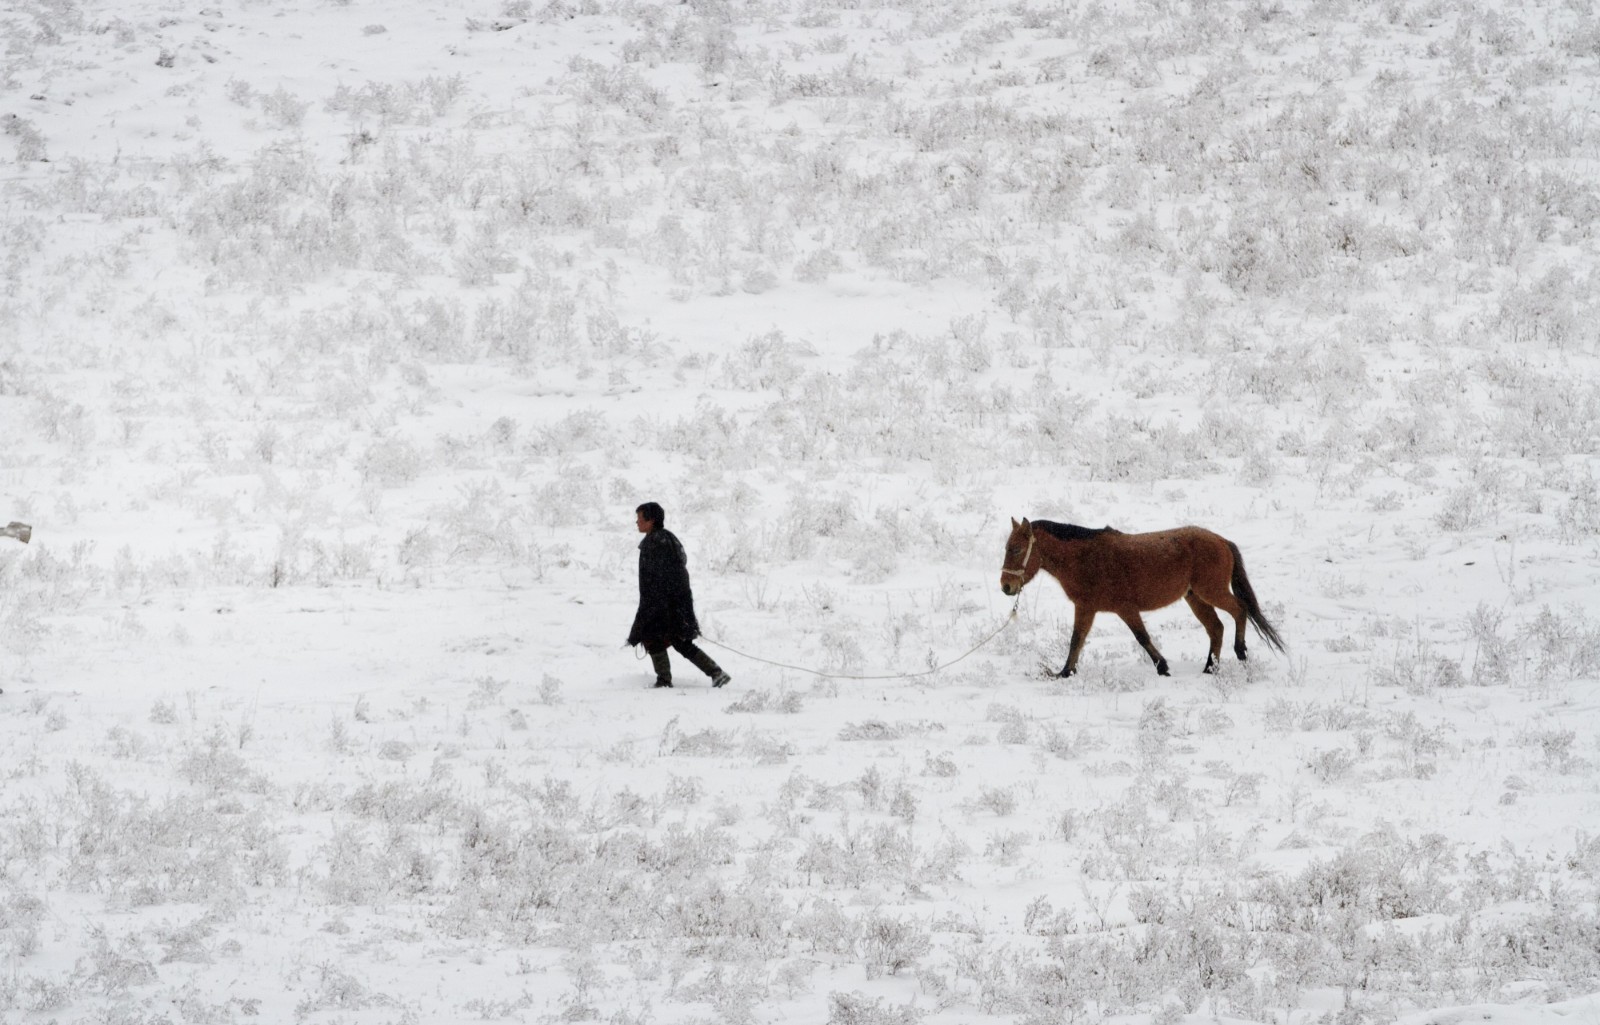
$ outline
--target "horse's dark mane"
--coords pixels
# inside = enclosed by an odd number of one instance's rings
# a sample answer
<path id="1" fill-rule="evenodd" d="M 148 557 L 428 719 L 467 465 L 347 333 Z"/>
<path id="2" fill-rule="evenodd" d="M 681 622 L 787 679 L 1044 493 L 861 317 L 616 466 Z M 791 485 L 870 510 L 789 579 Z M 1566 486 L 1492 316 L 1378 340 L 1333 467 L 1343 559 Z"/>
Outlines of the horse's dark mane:
<path id="1" fill-rule="evenodd" d="M 1066 541 L 1089 540 L 1108 534 L 1120 533 L 1109 526 L 1101 528 L 1091 528 L 1045 520 L 1033 520 L 1032 525 L 1058 539 Z"/>

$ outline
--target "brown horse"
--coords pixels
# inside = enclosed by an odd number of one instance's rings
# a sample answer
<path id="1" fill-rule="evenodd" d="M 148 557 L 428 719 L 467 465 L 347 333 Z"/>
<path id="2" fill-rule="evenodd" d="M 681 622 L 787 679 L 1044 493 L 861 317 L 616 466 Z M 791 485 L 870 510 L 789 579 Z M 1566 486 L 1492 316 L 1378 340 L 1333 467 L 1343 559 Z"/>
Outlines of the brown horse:
<path id="1" fill-rule="evenodd" d="M 1247 618 L 1271 647 L 1282 652 L 1284 643 L 1263 614 L 1245 572 L 1241 553 L 1235 544 L 1206 529 L 1190 526 L 1150 533 L 1126 534 L 1109 527 L 1094 529 L 1048 521 L 1013 521 L 1001 573 L 1001 588 L 1007 596 L 1014 596 L 1042 569 L 1055 577 L 1073 604 L 1075 613 L 1068 657 L 1060 677 L 1075 674 L 1079 656 L 1097 612 L 1113 612 L 1125 622 L 1153 661 L 1159 675 L 1169 675 L 1168 663 L 1153 644 L 1140 615 L 1185 600 L 1208 633 L 1210 646 L 1204 673 L 1214 672 L 1220 661 L 1224 629 L 1217 608 L 1232 616 L 1236 625 L 1234 651 L 1239 660 L 1246 660 L 1245 625 Z"/>

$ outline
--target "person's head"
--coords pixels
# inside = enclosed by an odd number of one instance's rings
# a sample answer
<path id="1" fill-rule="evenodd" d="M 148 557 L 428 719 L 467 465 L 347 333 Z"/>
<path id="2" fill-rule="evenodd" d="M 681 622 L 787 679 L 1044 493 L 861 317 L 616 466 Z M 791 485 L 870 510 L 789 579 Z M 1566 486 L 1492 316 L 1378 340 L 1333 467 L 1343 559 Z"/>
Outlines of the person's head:
<path id="1" fill-rule="evenodd" d="M 655 502 L 646 502 L 636 508 L 638 530 L 642 533 L 649 533 L 664 526 L 664 511 L 661 505 Z"/>

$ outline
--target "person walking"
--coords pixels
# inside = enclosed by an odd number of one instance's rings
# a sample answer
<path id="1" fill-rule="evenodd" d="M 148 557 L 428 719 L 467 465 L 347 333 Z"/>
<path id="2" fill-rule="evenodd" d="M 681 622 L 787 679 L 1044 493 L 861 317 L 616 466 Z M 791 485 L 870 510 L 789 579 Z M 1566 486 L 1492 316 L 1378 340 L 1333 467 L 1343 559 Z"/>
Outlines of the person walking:
<path id="1" fill-rule="evenodd" d="M 667 651 L 670 647 L 711 678 L 713 688 L 722 688 L 732 678 L 692 641 L 701 634 L 695 613 L 685 551 L 676 536 L 664 527 L 664 511 L 658 503 L 646 502 L 636 509 L 638 531 L 645 535 L 639 546 L 639 605 L 627 642 L 629 646 L 642 644 L 651 657 L 656 674 L 655 688 L 672 688 L 672 672 Z"/>

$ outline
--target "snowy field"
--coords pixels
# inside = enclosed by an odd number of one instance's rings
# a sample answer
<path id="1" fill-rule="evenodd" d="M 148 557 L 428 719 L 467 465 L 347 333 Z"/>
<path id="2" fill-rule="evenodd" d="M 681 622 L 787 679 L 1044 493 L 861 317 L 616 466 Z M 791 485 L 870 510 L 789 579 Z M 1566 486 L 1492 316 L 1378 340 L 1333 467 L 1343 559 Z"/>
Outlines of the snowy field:
<path id="1" fill-rule="evenodd" d="M 32 543 L 0 540 L 0 1012 L 6 1025 L 521 1022 L 909 1025 L 1210 1022 L 1596 1025 L 1600 1012 L 1600 15 L 1590 0 L 1013 0 L 465 0 L 13 0 L 0 11 L 0 518 L 33 524 Z M 1287 648 L 1204 676 L 1205 633 L 1183 605 L 1146 617 L 1174 672 L 1162 679 L 1115 616 L 1101 616 L 1076 677 L 1059 680 L 1072 608 L 1048 578 L 1026 588 L 1014 623 L 998 575 L 1011 516 L 1140 531 L 1196 522 L 1235 540 Z M 649 664 L 623 645 L 636 601 L 635 505 L 656 499 L 687 548 L 708 649 L 735 677 L 718 691 L 680 660 L 675 691 L 651 691 Z"/>

